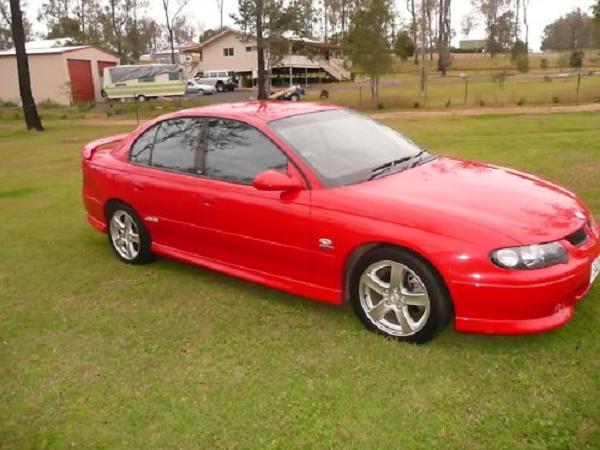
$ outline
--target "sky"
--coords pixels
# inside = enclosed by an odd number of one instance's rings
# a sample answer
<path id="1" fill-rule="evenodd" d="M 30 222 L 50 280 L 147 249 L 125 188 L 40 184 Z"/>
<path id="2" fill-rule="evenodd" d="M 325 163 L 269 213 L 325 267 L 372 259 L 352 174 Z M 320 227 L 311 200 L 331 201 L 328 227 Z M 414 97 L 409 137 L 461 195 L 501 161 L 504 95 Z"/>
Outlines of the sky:
<path id="1" fill-rule="evenodd" d="M 560 16 L 578 7 L 589 13 L 590 8 L 596 0 L 531 0 L 528 10 L 529 36 L 531 50 L 538 51 L 541 43 L 541 36 L 545 26 Z M 220 18 L 216 0 L 191 0 L 184 12 L 190 20 L 199 25 L 200 29 L 208 29 L 218 27 L 220 23 Z M 453 43 L 458 46 L 458 40 L 468 38 L 476 39 L 485 37 L 485 30 L 480 26 L 476 27 L 467 37 L 461 31 L 462 18 L 472 9 L 470 0 L 452 0 L 452 26 L 456 33 Z M 229 16 L 237 11 L 238 0 L 224 0 L 224 24 L 232 26 L 233 22 Z M 37 17 L 40 7 L 44 0 L 28 0 L 27 11 L 29 19 Z M 149 14 L 157 18 L 163 17 L 161 0 L 149 0 Z M 397 12 L 404 22 L 408 22 L 409 16 L 406 7 L 406 0 L 395 0 Z M 34 24 L 34 32 L 40 32 L 44 29 L 38 24 Z"/>

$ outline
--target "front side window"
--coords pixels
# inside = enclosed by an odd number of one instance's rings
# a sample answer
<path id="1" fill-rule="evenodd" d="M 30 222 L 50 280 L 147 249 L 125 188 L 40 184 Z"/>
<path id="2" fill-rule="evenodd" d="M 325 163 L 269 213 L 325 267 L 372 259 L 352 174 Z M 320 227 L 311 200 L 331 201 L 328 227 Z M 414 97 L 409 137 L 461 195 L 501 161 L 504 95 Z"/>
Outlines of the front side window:
<path id="1" fill-rule="evenodd" d="M 271 169 L 287 172 L 287 158 L 274 143 L 258 130 L 244 123 L 232 120 L 218 119 L 213 119 L 209 121 L 208 134 L 208 141 L 204 161 L 204 174 L 212 178 L 244 184 L 250 184 L 259 173 Z"/>
<path id="2" fill-rule="evenodd" d="M 405 137 L 388 127 L 357 113 L 348 110 L 338 109 L 293 116 L 270 122 L 270 127 L 292 147 L 317 173 L 327 186 L 337 186 L 362 182 L 387 173 L 406 169 L 418 164 L 431 160 L 432 156 Z"/>
<path id="3" fill-rule="evenodd" d="M 198 151 L 200 136 L 202 128 L 202 120 L 197 118 L 178 118 L 164 121 L 160 123 L 156 135 L 149 165 L 159 168 L 181 172 L 190 173 L 196 173 L 196 155 Z"/>

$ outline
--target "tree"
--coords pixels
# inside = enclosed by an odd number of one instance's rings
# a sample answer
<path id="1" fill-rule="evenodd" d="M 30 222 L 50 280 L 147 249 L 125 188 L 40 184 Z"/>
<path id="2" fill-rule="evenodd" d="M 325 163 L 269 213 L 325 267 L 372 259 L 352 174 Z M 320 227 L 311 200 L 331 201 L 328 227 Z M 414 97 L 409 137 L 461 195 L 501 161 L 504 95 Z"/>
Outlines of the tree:
<path id="1" fill-rule="evenodd" d="M 577 8 L 577 9 L 559 18 L 544 28 L 542 44 L 541 46 L 542 50 L 568 50 L 597 47 L 599 46 L 598 38 L 600 33 L 597 32 L 599 25 L 588 15 Z"/>
<path id="2" fill-rule="evenodd" d="M 522 0 L 523 16 L 523 22 L 525 30 L 525 41 L 524 41 L 528 49 L 529 47 L 529 28 L 527 16 L 527 12 L 530 0 Z"/>
<path id="3" fill-rule="evenodd" d="M 369 75 L 371 88 L 371 98 L 375 104 L 379 104 L 379 79 L 381 75 L 390 69 L 391 65 L 390 31 L 393 20 L 391 0 L 363 0 L 353 13 L 349 30 L 345 40 L 345 49 L 354 67 L 358 68 Z"/>
<path id="4" fill-rule="evenodd" d="M 415 53 L 415 44 L 408 31 L 401 31 L 397 33 L 393 51 L 402 61 L 406 61 L 410 57 L 412 57 Z"/>
<path id="5" fill-rule="evenodd" d="M 44 131 L 32 93 L 28 59 L 25 47 L 25 33 L 21 8 L 19 0 L 10 0 L 12 38 L 14 43 L 16 56 L 20 95 L 26 124 L 28 130 L 34 129 L 38 131 Z"/>
<path id="6" fill-rule="evenodd" d="M 11 26 L 11 8 L 8 0 L 0 0 L 0 50 L 8 49 L 13 47 L 13 42 Z M 22 15 L 23 27 L 26 41 L 28 40 L 31 34 L 31 24 L 25 15 Z M 22 4 L 22 10 L 26 7 L 25 3 Z"/>
<path id="7" fill-rule="evenodd" d="M 175 64 L 174 40 L 175 34 L 174 35 L 175 22 L 178 16 L 183 10 L 189 2 L 189 0 L 177 0 L 175 5 L 171 5 L 171 0 L 162 0 L 162 3 L 165 16 L 165 23 L 168 35 L 171 53 L 171 60 L 172 64 Z M 173 7 L 174 11 L 171 11 Z"/>
<path id="8" fill-rule="evenodd" d="M 266 99 L 266 81 L 265 74 L 274 66 L 278 64 L 289 51 L 291 43 L 289 38 L 290 34 L 297 38 L 309 37 L 310 30 L 304 18 L 308 14 L 305 9 L 309 2 L 294 0 L 239 0 L 239 8 L 238 15 L 232 15 L 233 20 L 240 27 L 244 38 L 256 40 L 257 50 L 257 74 L 258 100 Z"/>
<path id="9" fill-rule="evenodd" d="M 410 30 L 411 32 L 413 42 L 416 44 L 417 40 L 418 28 L 418 23 L 416 13 L 415 4 L 415 0 L 407 0 L 407 8 L 411 16 Z M 414 54 L 414 64 L 417 65 L 418 63 L 418 56 L 416 52 Z"/>
<path id="10" fill-rule="evenodd" d="M 492 58 L 505 48 L 506 40 L 505 36 L 507 28 L 509 37 L 512 33 L 512 13 L 505 10 L 510 4 L 510 0 L 472 0 L 473 12 L 482 18 L 486 29 L 487 37 L 487 48 Z M 509 43 L 512 42 L 508 37 Z"/>
<path id="11" fill-rule="evenodd" d="M 219 9 L 220 17 L 220 28 L 223 28 L 223 18 L 224 4 L 224 0 L 216 0 L 218 11 Z"/>
<path id="12" fill-rule="evenodd" d="M 571 52 L 569 60 L 569 66 L 575 68 L 580 68 L 583 66 L 584 54 L 583 50 L 579 49 L 575 49 Z"/>
<path id="13" fill-rule="evenodd" d="M 440 71 L 443 76 L 445 76 L 450 65 L 450 53 L 451 23 L 450 13 L 451 9 L 451 0 L 440 0 L 439 5 L 438 42 L 438 71 Z"/>

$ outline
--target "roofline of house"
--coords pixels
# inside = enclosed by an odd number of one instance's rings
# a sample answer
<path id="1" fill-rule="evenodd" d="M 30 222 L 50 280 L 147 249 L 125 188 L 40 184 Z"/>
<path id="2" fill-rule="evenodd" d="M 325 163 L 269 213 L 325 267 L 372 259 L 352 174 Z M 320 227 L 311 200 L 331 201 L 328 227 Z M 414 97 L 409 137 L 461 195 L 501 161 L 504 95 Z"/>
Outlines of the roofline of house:
<path id="1" fill-rule="evenodd" d="M 206 40 L 197 44 L 197 45 L 184 48 L 180 48 L 180 52 L 194 52 L 200 50 L 207 45 L 219 39 L 227 34 L 231 33 L 240 34 L 244 34 L 241 32 L 228 27 L 224 27 L 224 29 L 218 33 Z M 301 39 L 288 39 L 289 41 L 294 42 L 301 43 L 306 45 L 324 48 L 336 49 L 340 47 L 334 44 L 323 42 L 305 41 Z"/>
<path id="2" fill-rule="evenodd" d="M 41 55 L 58 54 L 62 54 L 80 50 L 84 50 L 88 48 L 92 48 L 115 57 L 120 58 L 118 54 L 110 50 L 94 45 L 86 45 L 80 46 L 73 46 L 72 48 L 66 47 L 62 51 L 58 52 L 44 52 L 42 51 L 34 53 L 27 53 L 27 49 L 26 52 L 28 57 L 33 56 Z M 0 53 L 0 57 L 12 57 L 16 56 L 16 51 L 9 53 Z M 32 50 L 49 50 L 53 48 L 48 49 L 29 49 Z"/>

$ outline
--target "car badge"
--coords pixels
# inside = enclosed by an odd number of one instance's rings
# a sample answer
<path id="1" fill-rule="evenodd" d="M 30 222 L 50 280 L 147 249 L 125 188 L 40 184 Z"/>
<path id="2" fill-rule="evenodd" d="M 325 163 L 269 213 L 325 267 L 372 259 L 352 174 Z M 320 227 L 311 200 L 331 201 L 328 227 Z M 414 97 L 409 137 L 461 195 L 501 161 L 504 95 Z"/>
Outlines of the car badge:
<path id="1" fill-rule="evenodd" d="M 323 249 L 329 250 L 333 250 L 334 248 L 333 242 L 331 239 L 325 238 L 320 238 L 318 242 L 319 242 L 319 247 Z"/>
<path id="2" fill-rule="evenodd" d="M 586 218 L 583 212 L 579 211 L 577 211 L 576 210 L 575 215 L 578 219 L 585 220 Z"/>

